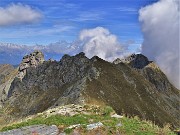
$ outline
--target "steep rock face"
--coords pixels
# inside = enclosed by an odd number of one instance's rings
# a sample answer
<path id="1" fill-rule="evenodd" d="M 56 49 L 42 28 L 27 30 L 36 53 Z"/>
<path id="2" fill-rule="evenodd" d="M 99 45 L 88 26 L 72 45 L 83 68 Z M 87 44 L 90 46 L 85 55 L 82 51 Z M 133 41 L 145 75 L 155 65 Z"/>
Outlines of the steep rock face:
<path id="1" fill-rule="evenodd" d="M 11 83 L 16 75 L 17 74 L 17 70 L 15 69 L 14 68 L 12 65 L 6 64 L 2 64 L 4 65 L 0 65 L 0 108 L 2 107 L 2 103 L 6 100 L 7 96 Z"/>
<path id="2" fill-rule="evenodd" d="M 155 64 L 151 62 L 143 55 L 134 55 L 124 62 L 110 63 L 101 59 L 96 56 L 91 59 L 87 58 L 83 52 L 74 56 L 64 55 L 60 61 L 45 61 L 41 64 L 25 68 L 26 74 L 20 78 L 17 76 L 12 83 L 8 95 L 8 99 L 3 106 L 9 110 L 5 113 L 17 116 L 25 116 L 43 111 L 50 107 L 73 103 L 80 104 L 86 103 L 102 105 L 107 104 L 113 107 L 119 114 L 123 113 L 131 115 L 137 115 L 142 118 L 151 120 L 157 122 L 157 124 L 162 125 L 165 123 L 170 123 L 175 126 L 178 126 L 179 114 L 178 105 L 179 101 L 178 94 L 178 90 L 171 85 L 165 76 Z M 166 83 L 161 83 L 163 81 Z"/>
<path id="3" fill-rule="evenodd" d="M 158 91 L 164 91 L 168 92 L 170 90 L 175 88 L 169 83 L 169 82 L 166 76 L 154 62 L 150 61 L 149 61 L 147 57 L 141 54 L 133 54 L 123 59 L 120 59 L 118 58 L 112 62 L 115 64 L 124 63 L 134 69 L 142 75 L 151 83 L 155 86 Z"/>
<path id="4" fill-rule="evenodd" d="M 7 80 L 8 80 L 7 76 L 14 70 L 14 67 L 8 64 L 2 64 L 4 65 L 0 65 L 0 84 L 2 84 Z"/>
<path id="5" fill-rule="evenodd" d="M 64 55 L 59 62 L 53 61 L 47 61 L 40 65 L 36 67 L 30 67 L 26 69 L 26 75 L 22 79 L 22 80 L 17 77 L 13 81 L 10 89 L 8 95 L 10 103 L 14 106 L 12 112 L 17 114 L 19 113 L 24 115 L 37 113 L 42 111 L 53 105 L 65 104 L 74 103 L 79 103 L 83 102 L 80 94 L 83 89 L 86 79 L 92 79 L 98 77 L 98 71 L 92 66 L 92 62 L 86 57 L 84 53 L 80 53 L 75 56 Z M 22 101 L 24 105 L 22 107 Z"/>
<path id="6" fill-rule="evenodd" d="M 169 82 L 166 76 L 154 62 L 152 62 L 146 66 L 141 70 L 138 71 L 148 80 L 148 81 L 154 85 L 159 92 L 167 92 L 172 89 L 174 89 L 172 85 Z"/>

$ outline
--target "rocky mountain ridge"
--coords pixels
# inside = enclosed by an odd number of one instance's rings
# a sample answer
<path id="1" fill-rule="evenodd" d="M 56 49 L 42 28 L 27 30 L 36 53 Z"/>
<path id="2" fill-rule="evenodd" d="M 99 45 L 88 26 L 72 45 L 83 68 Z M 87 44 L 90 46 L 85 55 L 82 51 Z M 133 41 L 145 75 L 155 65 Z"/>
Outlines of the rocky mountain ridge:
<path id="1" fill-rule="evenodd" d="M 122 61 L 118 62 L 117 59 L 113 64 L 105 61 L 96 56 L 90 59 L 87 58 L 84 53 L 80 53 L 74 56 L 64 55 L 60 61 L 52 61 L 54 60 L 45 61 L 41 52 L 37 51 L 23 58 L 22 62 L 19 67 L 17 75 L 13 80 L 8 91 L 6 99 L 2 101 L 3 109 L 7 113 L 5 114 L 15 117 L 23 117 L 41 112 L 47 109 L 68 104 L 87 104 L 108 105 L 113 107 L 115 111 L 119 114 L 137 115 L 142 118 L 151 120 L 162 126 L 165 123 L 169 123 L 178 128 L 179 114 L 179 96 L 178 98 L 179 91 L 171 85 L 166 77 L 156 65 L 141 54 L 134 55 L 126 62 Z"/>

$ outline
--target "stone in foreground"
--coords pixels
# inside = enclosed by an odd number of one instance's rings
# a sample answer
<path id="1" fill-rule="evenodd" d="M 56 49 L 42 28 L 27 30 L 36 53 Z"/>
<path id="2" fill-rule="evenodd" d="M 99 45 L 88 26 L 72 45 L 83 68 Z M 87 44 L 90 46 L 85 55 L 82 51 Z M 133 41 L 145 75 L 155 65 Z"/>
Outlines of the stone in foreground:
<path id="1" fill-rule="evenodd" d="M 49 126 L 45 125 L 32 125 L 34 126 L 29 126 L 17 129 L 9 130 L 10 131 L 1 132 L 0 135 L 58 135 L 59 133 L 59 131 L 56 125 Z"/>

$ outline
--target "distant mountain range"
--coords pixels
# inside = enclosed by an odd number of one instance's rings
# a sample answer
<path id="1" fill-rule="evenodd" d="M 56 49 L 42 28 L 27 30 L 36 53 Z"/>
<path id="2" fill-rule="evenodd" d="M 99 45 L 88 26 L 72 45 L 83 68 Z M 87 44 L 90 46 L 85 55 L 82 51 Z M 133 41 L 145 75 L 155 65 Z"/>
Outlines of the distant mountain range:
<path id="1" fill-rule="evenodd" d="M 59 60 L 64 54 L 69 54 L 74 55 L 81 51 L 80 44 L 78 41 L 71 43 L 69 43 L 65 41 L 58 41 L 60 42 L 52 43 L 51 44 L 44 46 L 46 45 L 35 45 L 31 46 L 15 44 L 11 43 L 0 43 L 0 64 L 9 64 L 16 65 L 20 64 L 21 61 L 23 56 L 32 52 L 35 50 L 39 50 L 43 52 L 45 56 L 46 61 L 47 60 L 51 58 L 55 60 Z"/>

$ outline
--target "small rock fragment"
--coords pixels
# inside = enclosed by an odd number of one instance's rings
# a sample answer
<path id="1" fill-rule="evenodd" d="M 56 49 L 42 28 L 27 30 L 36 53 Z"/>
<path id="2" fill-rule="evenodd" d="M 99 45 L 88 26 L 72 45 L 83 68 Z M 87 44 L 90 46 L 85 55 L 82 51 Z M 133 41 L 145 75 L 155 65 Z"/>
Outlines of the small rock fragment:
<path id="1" fill-rule="evenodd" d="M 116 114 L 114 114 L 110 117 L 117 118 L 123 118 L 123 116 Z"/>
<path id="2" fill-rule="evenodd" d="M 95 123 L 87 125 L 87 130 L 91 130 L 99 127 L 102 127 L 104 125 L 100 122 L 96 123 Z"/>

